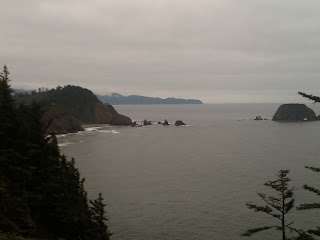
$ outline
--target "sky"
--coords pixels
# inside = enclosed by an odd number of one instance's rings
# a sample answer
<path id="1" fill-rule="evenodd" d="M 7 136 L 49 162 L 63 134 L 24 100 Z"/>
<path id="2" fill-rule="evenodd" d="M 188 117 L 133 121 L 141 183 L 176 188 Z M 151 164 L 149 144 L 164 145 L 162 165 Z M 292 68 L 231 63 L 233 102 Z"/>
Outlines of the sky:
<path id="1" fill-rule="evenodd" d="M 124 95 L 132 94 L 159 97 L 197 98 L 206 103 L 223 103 L 300 102 L 304 100 L 296 93 L 302 91 L 320 95 L 320 0 L 245 0 L 106 0 L 1 0 L 0 5 L 0 65 L 7 65 L 11 73 L 11 83 L 14 88 L 34 89 L 42 87 L 49 88 L 70 84 L 84 87 L 102 95 L 114 92 Z"/>

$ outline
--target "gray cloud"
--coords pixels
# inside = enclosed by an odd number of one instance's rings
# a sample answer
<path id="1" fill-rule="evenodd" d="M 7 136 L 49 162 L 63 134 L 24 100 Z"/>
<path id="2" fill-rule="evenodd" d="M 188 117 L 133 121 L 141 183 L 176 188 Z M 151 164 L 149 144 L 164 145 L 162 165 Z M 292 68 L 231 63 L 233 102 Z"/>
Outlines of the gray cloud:
<path id="1" fill-rule="evenodd" d="M 0 44 L 0 64 L 7 64 L 12 72 L 13 86 L 29 88 L 50 87 L 67 84 L 81 85 L 99 93 L 118 92 L 124 94 L 137 94 L 164 97 L 200 98 L 206 102 L 285 102 L 297 100 L 296 92 L 302 90 L 317 94 L 320 86 L 319 78 L 320 72 L 318 65 L 320 61 L 320 2 L 316 0 L 301 1 L 297 0 L 269 0 L 255 1 L 222 0 L 218 1 L 204 0 L 195 1 L 191 0 L 71 0 L 46 1 L 42 0 L 14 0 L 0 2 L 0 27 L 1 31 Z"/>

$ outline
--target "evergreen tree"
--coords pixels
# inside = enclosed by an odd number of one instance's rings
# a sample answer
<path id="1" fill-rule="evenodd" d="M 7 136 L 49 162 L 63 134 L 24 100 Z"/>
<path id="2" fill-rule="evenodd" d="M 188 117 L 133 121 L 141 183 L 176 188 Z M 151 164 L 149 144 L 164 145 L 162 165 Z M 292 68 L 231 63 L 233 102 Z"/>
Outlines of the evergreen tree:
<path id="1" fill-rule="evenodd" d="M 5 66 L 3 71 L 0 75 L 0 190 L 0 232 L 10 232 L 22 235 L 51 240 L 62 238 L 66 240 L 79 240 L 106 239 L 110 234 L 107 228 L 99 227 L 89 204 L 84 186 L 84 181 L 75 165 L 74 159 L 69 160 L 60 153 L 55 135 L 47 136 L 47 126 L 48 121 L 44 121 L 44 112 L 38 103 L 33 102 L 29 105 L 16 105 L 11 94 L 11 89 L 9 85 L 8 71 Z M 101 199 L 97 203 L 103 204 Z"/>
<path id="2" fill-rule="evenodd" d="M 301 210 L 307 210 L 320 209 L 320 202 L 316 203 L 310 203 L 302 204 L 296 209 Z M 318 189 L 314 187 L 310 186 L 306 184 L 302 187 L 306 190 L 314 193 L 320 196 L 320 189 Z M 316 236 L 320 236 L 320 226 L 316 228 L 318 229 L 312 230 L 308 230 L 308 233 L 312 234 Z M 318 173 L 320 172 L 320 168 L 308 167 L 307 165 L 306 168 L 310 170 Z"/>
<path id="3" fill-rule="evenodd" d="M 310 203 L 308 204 L 302 204 L 296 209 L 301 210 L 305 210 L 320 209 L 320 203 Z M 315 102 L 315 103 L 320 102 L 320 97 L 312 95 L 313 94 L 307 94 L 303 92 L 298 92 L 298 94 L 302 96 Z M 304 189 L 314 193 L 320 196 L 320 189 L 315 188 L 306 184 L 303 187 Z M 320 236 L 320 227 L 316 227 L 318 228 L 314 230 L 308 230 L 308 232 L 316 236 Z M 320 172 L 320 168 L 310 167 L 306 166 L 306 168 L 312 171 L 316 172 Z"/>
<path id="4" fill-rule="evenodd" d="M 103 202 L 104 198 L 103 198 L 101 193 L 99 193 L 98 197 L 96 200 L 92 201 L 90 200 L 91 205 L 92 205 L 91 209 L 93 216 L 93 220 L 95 225 L 95 229 L 98 235 L 98 236 L 97 240 L 109 240 L 111 235 L 111 234 L 108 229 L 108 227 L 106 223 L 107 219 L 106 214 L 104 209 L 106 205 Z"/>
<path id="5" fill-rule="evenodd" d="M 19 122 L 17 115 L 15 103 L 11 95 L 12 91 L 9 84 L 9 72 L 6 66 L 4 66 L 3 71 L 0 75 L 0 157 L 0 220 L 0 230 L 8 231 L 13 230 L 21 233 L 32 232 L 34 228 L 30 209 L 28 205 L 27 194 L 25 190 L 25 180 L 28 173 L 24 167 L 24 159 L 22 155 L 19 151 L 19 143 L 18 139 L 19 127 Z"/>
<path id="6" fill-rule="evenodd" d="M 2 74 L 1 72 L 0 75 L 0 129 L 0 151 L 5 151 L 8 149 L 13 147 L 14 143 L 12 136 L 16 134 L 16 123 L 15 108 L 15 104 L 13 99 L 11 95 L 12 91 L 9 84 L 9 72 L 5 64 Z M 1 176 L 3 173 L 0 172 Z"/>
<path id="7" fill-rule="evenodd" d="M 294 206 L 294 201 L 295 203 L 293 188 L 289 187 L 290 178 L 287 177 L 289 170 L 280 170 L 277 175 L 277 179 L 273 181 L 267 181 L 264 185 L 271 188 L 276 191 L 277 195 L 275 196 L 267 196 L 263 193 L 257 193 L 260 198 L 267 204 L 263 206 L 258 206 L 254 204 L 250 203 L 246 203 L 247 207 L 254 210 L 256 212 L 261 212 L 266 214 L 280 221 L 280 225 L 276 225 L 264 226 L 255 228 L 247 230 L 242 236 L 251 236 L 251 235 L 261 231 L 272 229 L 280 230 L 282 234 L 282 240 L 287 240 L 286 235 L 286 229 L 297 232 L 299 231 L 290 226 L 294 223 L 292 222 L 288 223 L 286 219 L 286 215 Z"/>

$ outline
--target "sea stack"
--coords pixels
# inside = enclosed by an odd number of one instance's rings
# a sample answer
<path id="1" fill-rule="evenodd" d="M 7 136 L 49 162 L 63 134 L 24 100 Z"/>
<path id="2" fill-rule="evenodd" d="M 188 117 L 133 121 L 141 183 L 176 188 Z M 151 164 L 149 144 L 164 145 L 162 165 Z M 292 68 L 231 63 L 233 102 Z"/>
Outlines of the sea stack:
<path id="1" fill-rule="evenodd" d="M 183 121 L 179 120 L 178 120 L 175 122 L 175 126 L 182 126 L 186 125 Z"/>
<path id="2" fill-rule="evenodd" d="M 282 104 L 278 109 L 274 115 L 272 120 L 275 121 L 300 122 L 298 121 L 313 121 L 318 120 L 316 115 L 314 111 L 306 106 L 305 104 Z"/>

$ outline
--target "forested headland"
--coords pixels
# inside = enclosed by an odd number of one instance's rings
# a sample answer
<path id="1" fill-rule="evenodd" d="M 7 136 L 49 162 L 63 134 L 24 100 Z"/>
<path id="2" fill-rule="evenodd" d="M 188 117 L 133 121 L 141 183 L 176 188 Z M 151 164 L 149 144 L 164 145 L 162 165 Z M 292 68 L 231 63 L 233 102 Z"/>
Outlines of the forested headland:
<path id="1" fill-rule="evenodd" d="M 68 85 L 63 87 L 59 86 L 55 89 L 47 90 L 40 89 L 37 91 L 35 90 L 29 93 L 27 92 L 22 93 L 22 92 L 14 94 L 16 103 L 23 103 L 30 106 L 33 102 L 37 102 L 42 108 L 46 110 L 44 114 L 44 119 L 46 123 L 50 123 L 47 130 L 50 133 L 67 133 L 83 130 L 81 124 L 100 124 L 123 125 L 131 125 L 131 119 L 118 113 L 111 105 L 102 103 L 90 90 L 77 86 Z"/>
<path id="2" fill-rule="evenodd" d="M 47 135 L 48 122 L 43 121 L 43 117 L 49 117 L 44 111 L 42 106 L 33 101 L 28 104 L 19 103 L 12 96 L 12 90 L 9 84 L 9 72 L 5 66 L 0 76 L 0 199 L 0 239 L 41 239 L 61 239 L 70 240 L 77 239 L 90 240 L 94 239 L 101 240 L 109 239 L 110 233 L 106 224 L 107 220 L 102 195 L 98 196 L 96 200 L 88 200 L 84 185 L 84 179 L 80 176 L 79 171 L 75 166 L 75 159 L 70 160 L 60 152 L 55 135 Z M 54 96 L 65 91 L 75 91 L 79 89 L 72 87 L 50 91 L 44 94 Z M 41 100 L 43 94 L 39 94 L 37 99 L 31 100 Z M 74 114 L 80 110 L 75 107 Z"/>

